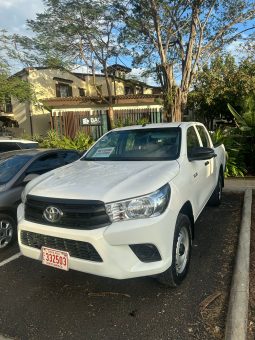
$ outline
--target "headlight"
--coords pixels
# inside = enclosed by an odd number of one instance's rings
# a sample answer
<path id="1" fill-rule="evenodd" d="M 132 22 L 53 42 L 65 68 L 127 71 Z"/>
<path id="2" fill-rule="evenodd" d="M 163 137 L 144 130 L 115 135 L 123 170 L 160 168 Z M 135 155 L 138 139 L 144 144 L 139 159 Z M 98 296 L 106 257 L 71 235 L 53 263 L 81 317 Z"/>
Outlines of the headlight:
<path id="1" fill-rule="evenodd" d="M 143 196 L 127 200 L 106 204 L 106 210 L 112 222 L 122 221 L 124 220 L 133 219 L 148 218 L 158 216 L 164 212 L 169 202 L 170 198 L 170 187 L 168 183 L 156 191 L 150 194 Z"/>

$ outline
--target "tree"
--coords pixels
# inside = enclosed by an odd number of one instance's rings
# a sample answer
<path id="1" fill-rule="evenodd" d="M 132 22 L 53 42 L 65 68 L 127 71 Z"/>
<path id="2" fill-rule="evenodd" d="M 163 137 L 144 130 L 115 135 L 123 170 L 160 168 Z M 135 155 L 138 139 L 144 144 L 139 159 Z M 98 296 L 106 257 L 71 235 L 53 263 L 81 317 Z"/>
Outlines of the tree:
<path id="1" fill-rule="evenodd" d="M 213 118 L 224 118 L 229 120 L 233 120 L 233 117 L 228 108 L 228 103 L 235 107 L 241 114 L 247 111 L 246 104 L 248 102 L 248 98 L 255 98 L 255 63 L 247 59 L 244 60 L 237 64 L 234 58 L 230 55 L 223 56 L 219 55 L 213 59 L 210 64 L 204 66 L 202 70 L 198 73 L 193 85 L 193 88 L 188 97 L 188 107 L 195 115 L 198 119 L 203 121 L 209 128 L 212 128 Z"/>
<path id="2" fill-rule="evenodd" d="M 49 65 L 58 65 L 67 67 L 80 66 L 84 65 L 92 70 L 93 78 L 93 84 L 97 93 L 101 100 L 109 106 L 111 124 L 113 124 L 112 115 L 113 94 L 110 77 L 108 72 L 109 60 L 120 53 L 117 42 L 118 26 L 119 25 L 117 13 L 112 5 L 112 1 L 102 0 L 44 0 L 45 8 L 44 13 L 37 14 L 36 19 L 28 21 L 28 27 L 32 30 L 34 34 L 33 38 L 15 36 L 16 42 L 25 49 L 19 56 L 25 60 L 35 61 Z M 108 96 L 104 97 L 97 86 L 95 76 L 96 69 L 102 69 L 104 74 L 108 92 Z"/>
<path id="3" fill-rule="evenodd" d="M 1 52 L 0 59 L 0 105 L 4 106 L 10 102 L 11 98 L 15 98 L 22 102 L 29 100 L 35 100 L 33 90 L 29 84 L 25 81 L 21 79 L 17 76 L 10 76 L 11 64 L 11 57 L 13 49 L 12 40 L 11 36 L 6 31 L 2 29 L 0 32 L 0 47 Z"/>
<path id="4" fill-rule="evenodd" d="M 122 34 L 122 39 L 127 45 L 132 47 L 138 64 L 143 65 L 149 64 L 152 69 L 156 70 L 159 79 L 163 89 L 166 115 L 165 120 L 180 121 L 186 108 L 188 93 L 202 62 L 211 58 L 213 54 L 221 50 L 228 44 L 242 37 L 242 32 L 248 34 L 254 27 L 255 5 L 253 0 L 171 0 L 130 0 L 127 5 L 120 1 L 117 6 L 122 14 L 126 25 Z"/>

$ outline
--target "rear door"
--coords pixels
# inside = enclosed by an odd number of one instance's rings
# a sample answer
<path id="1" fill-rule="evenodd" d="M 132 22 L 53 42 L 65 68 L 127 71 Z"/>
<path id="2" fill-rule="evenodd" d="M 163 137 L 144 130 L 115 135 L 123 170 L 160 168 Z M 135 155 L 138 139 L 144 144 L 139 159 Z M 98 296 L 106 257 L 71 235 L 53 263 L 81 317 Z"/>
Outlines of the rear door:
<path id="1" fill-rule="evenodd" d="M 217 179 L 216 172 L 216 158 L 212 158 L 205 161 L 204 160 L 205 170 L 205 177 L 206 185 L 208 190 L 207 195 L 207 200 L 209 199 L 216 185 L 216 177 Z M 213 148 L 212 147 L 208 133 L 204 127 L 205 126 L 200 125 L 196 125 L 196 128 L 198 132 L 203 147 Z"/>
<path id="2" fill-rule="evenodd" d="M 189 183 L 190 187 L 189 189 L 193 198 L 194 213 L 195 217 L 199 214 L 207 202 L 208 192 L 208 185 L 206 176 L 207 172 L 207 167 L 206 162 L 208 161 L 202 160 L 190 161 L 189 158 L 191 156 L 191 152 L 194 147 L 202 146 L 202 143 L 194 126 L 190 126 L 187 130 L 187 137 L 186 135 L 187 141 L 187 173 L 189 177 Z"/>

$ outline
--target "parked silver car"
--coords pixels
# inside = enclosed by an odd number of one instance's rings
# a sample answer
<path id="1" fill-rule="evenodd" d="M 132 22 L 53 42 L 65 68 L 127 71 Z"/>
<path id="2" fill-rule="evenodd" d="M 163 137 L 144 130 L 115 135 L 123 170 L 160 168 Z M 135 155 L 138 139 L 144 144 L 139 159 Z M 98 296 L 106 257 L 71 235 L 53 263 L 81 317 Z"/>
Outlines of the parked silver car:
<path id="1" fill-rule="evenodd" d="M 38 142 L 20 139 L 15 139 L 3 137 L 0 137 L 0 153 L 5 152 L 17 150 L 28 149 L 33 149 L 38 148 Z"/>
<path id="2" fill-rule="evenodd" d="M 16 211 L 21 199 L 21 194 L 26 184 L 32 179 L 44 173 L 72 162 L 80 158 L 80 154 L 74 150 L 63 150 L 53 149 L 49 150 L 41 149 L 31 149 L 29 150 L 24 150 L 7 152 L 0 154 L 0 249 L 4 248 L 14 240 L 16 236 L 16 228 L 17 224 L 16 217 Z"/>

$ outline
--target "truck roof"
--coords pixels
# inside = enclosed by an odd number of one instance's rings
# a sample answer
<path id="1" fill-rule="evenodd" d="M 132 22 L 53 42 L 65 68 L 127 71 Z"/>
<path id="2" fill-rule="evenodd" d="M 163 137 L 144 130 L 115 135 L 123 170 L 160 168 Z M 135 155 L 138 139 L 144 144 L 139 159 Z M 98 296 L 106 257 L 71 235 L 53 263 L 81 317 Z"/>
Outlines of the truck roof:
<path id="1" fill-rule="evenodd" d="M 135 125 L 118 128 L 115 128 L 114 131 L 140 129 L 144 129 L 149 128 L 147 129 L 160 128 L 170 128 L 183 127 L 187 127 L 194 124 L 202 124 L 198 122 L 172 122 L 170 123 L 161 123 L 151 124 L 149 123 L 145 125 Z"/>

